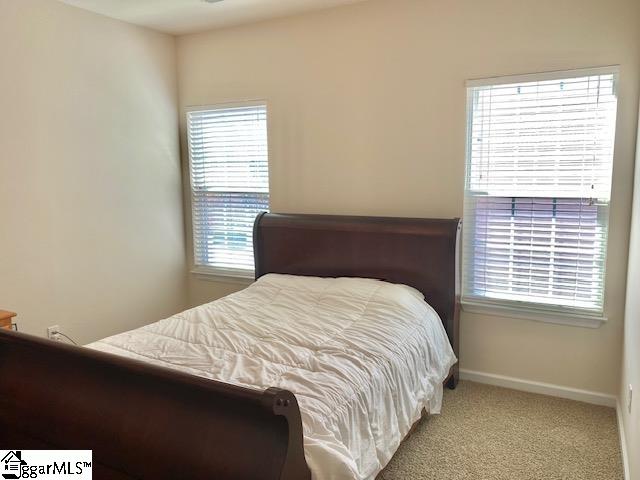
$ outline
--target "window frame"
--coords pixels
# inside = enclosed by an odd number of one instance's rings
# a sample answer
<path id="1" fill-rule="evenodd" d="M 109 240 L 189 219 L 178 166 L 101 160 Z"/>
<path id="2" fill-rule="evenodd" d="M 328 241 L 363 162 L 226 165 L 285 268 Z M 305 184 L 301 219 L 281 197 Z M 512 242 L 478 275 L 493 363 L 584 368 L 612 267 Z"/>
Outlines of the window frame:
<path id="1" fill-rule="evenodd" d="M 462 278 L 461 293 L 461 306 L 464 311 L 471 313 L 538 321 L 549 323 L 581 327 L 596 328 L 607 322 L 606 309 L 606 283 L 607 261 L 609 245 L 610 216 L 611 197 L 606 206 L 606 216 L 607 237 L 604 252 L 602 296 L 603 300 L 602 311 L 589 312 L 579 308 L 557 305 L 547 305 L 540 303 L 515 300 L 505 300 L 489 298 L 485 300 L 470 299 L 465 296 L 466 280 Z M 512 75 L 469 80 L 466 83 L 466 117 L 464 194 L 466 207 L 466 197 L 468 193 L 468 173 L 471 163 L 471 155 L 473 111 L 473 87 L 504 85 L 513 83 L 557 80 L 596 75 L 613 75 L 618 105 L 617 85 L 619 81 L 619 65 L 556 71 L 519 75 Z M 461 273 L 463 277 L 472 271 L 462 262 L 471 260 L 461 253 Z M 474 233 L 469 229 L 463 228 L 461 247 L 466 245 L 464 237 Z M 614 136 L 614 148 L 612 162 L 612 171 L 615 163 L 615 140 L 617 136 L 617 121 Z M 613 172 L 611 183 L 613 187 Z"/>
<path id="2" fill-rule="evenodd" d="M 215 103 L 203 105 L 196 105 L 184 107 L 183 111 L 185 122 L 184 132 L 186 155 L 188 160 L 187 165 L 187 174 L 189 182 L 188 201 L 188 230 L 189 243 L 188 247 L 189 257 L 190 273 L 200 280 L 229 283 L 234 284 L 247 285 L 255 280 L 255 267 L 251 269 L 228 268 L 200 265 L 196 264 L 193 205 L 193 195 L 194 189 L 192 171 L 193 166 L 189 138 L 189 114 L 193 112 L 200 112 L 243 107 L 264 106 L 266 111 L 267 159 L 269 200 L 268 204 L 269 212 L 271 208 L 271 192 L 272 188 L 271 165 L 272 152 L 271 129 L 271 112 L 269 100 L 260 98 L 253 99 Z"/>

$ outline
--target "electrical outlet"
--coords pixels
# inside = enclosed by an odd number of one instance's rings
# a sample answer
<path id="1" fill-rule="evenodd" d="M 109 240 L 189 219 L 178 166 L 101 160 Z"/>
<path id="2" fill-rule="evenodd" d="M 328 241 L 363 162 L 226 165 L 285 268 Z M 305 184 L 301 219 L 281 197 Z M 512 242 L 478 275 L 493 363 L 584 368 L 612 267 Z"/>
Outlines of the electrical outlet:
<path id="1" fill-rule="evenodd" d="M 630 384 L 628 386 L 628 411 L 630 414 L 632 410 L 633 392 L 633 386 L 634 385 Z"/>
<path id="2" fill-rule="evenodd" d="M 47 328 L 47 338 L 51 340 L 58 341 L 62 340 L 61 339 L 59 335 L 60 330 L 60 326 L 58 325 L 54 325 Z"/>

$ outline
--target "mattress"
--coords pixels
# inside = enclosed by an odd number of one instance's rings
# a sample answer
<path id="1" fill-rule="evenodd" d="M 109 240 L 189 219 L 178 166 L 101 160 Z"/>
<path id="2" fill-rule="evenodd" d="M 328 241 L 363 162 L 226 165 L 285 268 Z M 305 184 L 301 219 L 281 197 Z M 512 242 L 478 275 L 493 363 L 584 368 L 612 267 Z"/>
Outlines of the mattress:
<path id="1" fill-rule="evenodd" d="M 440 318 L 418 291 L 410 287 L 371 279 L 351 278 L 323 278 L 268 274 L 242 291 L 183 312 L 155 323 L 92 343 L 87 347 L 229 383 L 262 390 L 273 386 L 294 392 L 299 403 L 303 424 L 305 455 L 314 480 L 373 480 L 387 463 L 424 408 L 432 414 L 439 413 L 442 399 L 442 384 L 456 360 Z"/>

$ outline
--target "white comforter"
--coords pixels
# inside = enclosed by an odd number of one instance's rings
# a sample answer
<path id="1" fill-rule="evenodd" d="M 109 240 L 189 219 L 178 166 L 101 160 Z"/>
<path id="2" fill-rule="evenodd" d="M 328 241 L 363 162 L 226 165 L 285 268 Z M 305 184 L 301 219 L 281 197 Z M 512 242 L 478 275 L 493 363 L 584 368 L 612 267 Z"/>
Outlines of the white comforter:
<path id="1" fill-rule="evenodd" d="M 303 421 L 305 454 L 315 480 L 372 479 L 384 468 L 424 407 L 431 413 L 438 413 L 441 405 L 443 381 L 456 360 L 439 317 L 414 288 L 368 279 L 341 278 L 332 279 L 269 274 L 240 292 L 186 311 L 145 327 L 103 339 L 88 347 L 141 360 L 233 384 L 262 389 L 273 386 L 293 391 L 299 403 Z"/>

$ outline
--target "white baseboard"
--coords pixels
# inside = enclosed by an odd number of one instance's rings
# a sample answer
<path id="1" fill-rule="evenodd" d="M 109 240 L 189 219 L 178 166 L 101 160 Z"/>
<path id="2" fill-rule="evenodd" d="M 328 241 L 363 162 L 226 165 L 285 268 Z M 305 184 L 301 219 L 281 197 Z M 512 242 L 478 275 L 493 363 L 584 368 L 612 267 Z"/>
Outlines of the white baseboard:
<path id="1" fill-rule="evenodd" d="M 617 401 L 616 409 L 621 450 L 622 459 L 624 471 L 624 476 L 625 480 L 630 480 L 629 460 L 628 455 L 626 439 L 623 420 L 622 415 L 622 407 L 619 401 Z"/>
<path id="2" fill-rule="evenodd" d="M 588 403 L 616 408 L 617 400 L 616 396 L 596 392 L 572 388 L 553 384 L 532 381 L 511 377 L 469 370 L 464 369 L 460 369 L 460 379 L 466 380 L 528 392 L 541 394 L 574 400 Z"/>

